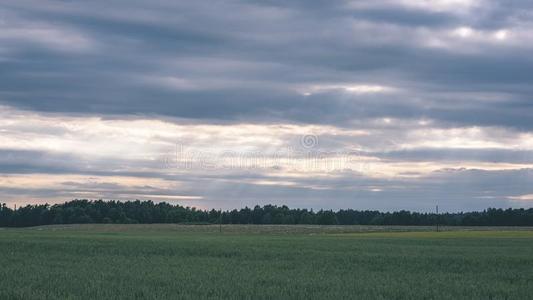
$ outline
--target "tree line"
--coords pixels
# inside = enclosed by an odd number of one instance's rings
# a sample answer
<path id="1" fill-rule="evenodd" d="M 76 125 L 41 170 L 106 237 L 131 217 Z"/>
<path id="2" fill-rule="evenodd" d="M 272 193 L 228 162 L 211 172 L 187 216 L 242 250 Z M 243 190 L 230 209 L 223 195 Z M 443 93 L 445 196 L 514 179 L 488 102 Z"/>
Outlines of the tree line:
<path id="1" fill-rule="evenodd" d="M 525 209 L 499 209 L 491 208 L 478 212 L 445 213 L 441 214 L 412 212 L 403 210 L 395 212 L 383 212 L 372 210 L 363 210 L 343 209 L 338 211 L 326 210 L 291 209 L 286 206 L 267 205 L 260 207 L 236 209 L 227 211 L 204 210 L 161 202 L 157 203 L 150 201 L 132 201 L 74 200 L 60 204 L 27 205 L 16 209 L 11 209 L 4 204 L 0 204 L 0 227 L 21 227 L 56 224 L 111 223 L 127 224 L 132 223 L 148 224 L 153 223 L 226 224 L 306 224 L 329 225 L 427 225 L 460 226 L 533 226 L 533 208 Z"/>

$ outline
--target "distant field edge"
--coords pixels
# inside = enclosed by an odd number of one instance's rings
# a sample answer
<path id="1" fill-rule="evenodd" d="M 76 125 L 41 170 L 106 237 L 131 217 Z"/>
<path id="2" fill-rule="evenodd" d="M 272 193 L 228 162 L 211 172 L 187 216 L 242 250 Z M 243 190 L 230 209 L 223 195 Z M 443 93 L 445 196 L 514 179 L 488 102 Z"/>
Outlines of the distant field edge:
<path id="1" fill-rule="evenodd" d="M 220 225 L 216 224 L 207 225 L 175 224 L 64 224 L 60 225 L 47 225 L 31 227 L 7 227 L 0 228 L 0 230 L 11 231 L 71 231 L 94 232 L 165 232 L 200 233 L 214 233 L 237 234 L 241 233 L 274 234 L 347 234 L 370 233 L 419 233 L 419 237 L 424 235 L 420 233 L 440 233 L 444 237 L 447 233 L 468 232 L 522 232 L 526 235 L 533 234 L 533 227 L 493 226 L 474 226 L 470 227 L 454 226 L 439 226 L 438 231 L 435 226 L 403 226 L 347 225 L 263 225 L 229 224 Z"/>

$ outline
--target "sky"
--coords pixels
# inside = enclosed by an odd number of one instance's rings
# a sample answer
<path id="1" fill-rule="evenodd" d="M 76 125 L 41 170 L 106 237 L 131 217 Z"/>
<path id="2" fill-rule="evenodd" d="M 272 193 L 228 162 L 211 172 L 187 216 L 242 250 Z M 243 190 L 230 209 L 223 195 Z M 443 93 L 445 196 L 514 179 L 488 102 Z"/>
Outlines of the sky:
<path id="1" fill-rule="evenodd" d="M 301 0 L 229 1 L 3 0 L 0 4 L 0 201 L 10 206 L 62 202 L 74 199 L 154 200 L 207 209 L 226 209 L 268 204 L 317 209 L 357 209 L 433 211 L 437 204 L 442 211 L 468 211 L 496 207 L 533 207 L 533 2 L 526 0 L 403 0 L 317 1 Z"/>

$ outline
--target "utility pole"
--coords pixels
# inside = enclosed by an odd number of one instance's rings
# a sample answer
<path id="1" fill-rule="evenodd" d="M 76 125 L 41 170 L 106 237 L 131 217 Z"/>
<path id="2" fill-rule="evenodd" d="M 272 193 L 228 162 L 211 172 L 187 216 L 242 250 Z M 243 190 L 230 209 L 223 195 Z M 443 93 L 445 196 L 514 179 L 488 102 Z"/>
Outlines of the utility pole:
<path id="1" fill-rule="evenodd" d="M 220 209 L 219 212 L 219 233 L 222 233 L 222 209 Z"/>
<path id="2" fill-rule="evenodd" d="M 436 231 L 439 232 L 439 216 L 438 205 L 436 205 Z"/>

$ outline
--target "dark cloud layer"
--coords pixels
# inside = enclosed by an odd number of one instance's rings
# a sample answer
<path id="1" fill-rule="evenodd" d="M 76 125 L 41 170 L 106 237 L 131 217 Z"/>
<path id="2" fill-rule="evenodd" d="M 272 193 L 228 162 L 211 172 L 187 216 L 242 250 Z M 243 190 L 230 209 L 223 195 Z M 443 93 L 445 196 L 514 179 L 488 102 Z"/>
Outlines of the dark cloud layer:
<path id="1" fill-rule="evenodd" d="M 527 130 L 531 129 L 532 61 L 527 45 L 511 41 L 498 43 L 490 40 L 490 32 L 506 28 L 527 33 L 532 24 L 527 12 L 528 2 L 515 1 L 510 5 L 494 1 L 482 1 L 475 11 L 432 10 L 393 2 L 375 3 L 371 1 L 343 2 L 255 2 L 222 1 L 200 3 L 167 1 L 100 2 L 62 1 L 5 1 L 0 7 L 2 50 L 0 64 L 0 101 L 8 105 L 35 110 L 69 113 L 118 114 L 132 115 L 153 114 L 210 120 L 285 121 L 347 125 L 353 118 L 397 117 L 402 118 L 431 118 L 444 124 L 461 125 L 507 126 Z M 403 92 L 372 95 L 353 95 L 326 90 L 308 97 L 296 92 L 296 86 L 363 83 L 395 87 Z M 485 34 L 490 41 L 449 38 L 450 32 L 465 25 Z M 428 47 L 428 40 L 439 37 L 446 46 Z M 485 92 L 485 97 L 472 97 L 471 92 Z"/>

